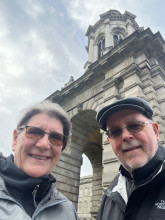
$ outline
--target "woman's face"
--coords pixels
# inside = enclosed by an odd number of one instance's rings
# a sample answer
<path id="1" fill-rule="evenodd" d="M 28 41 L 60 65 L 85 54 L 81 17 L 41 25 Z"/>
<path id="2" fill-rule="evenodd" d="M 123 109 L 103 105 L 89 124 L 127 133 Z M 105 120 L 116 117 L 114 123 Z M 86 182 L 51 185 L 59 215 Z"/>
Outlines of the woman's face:
<path id="1" fill-rule="evenodd" d="M 58 161 L 61 154 L 62 148 L 64 146 L 53 146 L 49 143 L 48 134 L 45 134 L 42 138 L 37 141 L 27 138 L 25 134 L 26 130 L 25 127 L 21 133 L 17 133 L 16 129 L 14 130 L 13 135 L 13 142 L 12 149 L 15 153 L 14 158 L 14 162 L 16 166 L 30 176 L 36 178 L 41 176 L 50 174 L 53 169 L 56 165 Z M 57 132 L 61 134 L 63 134 L 63 126 L 60 120 L 56 118 L 50 117 L 47 115 L 42 113 L 34 116 L 28 121 L 27 125 L 29 126 L 33 126 L 41 129 L 46 132 L 50 133 Z"/>

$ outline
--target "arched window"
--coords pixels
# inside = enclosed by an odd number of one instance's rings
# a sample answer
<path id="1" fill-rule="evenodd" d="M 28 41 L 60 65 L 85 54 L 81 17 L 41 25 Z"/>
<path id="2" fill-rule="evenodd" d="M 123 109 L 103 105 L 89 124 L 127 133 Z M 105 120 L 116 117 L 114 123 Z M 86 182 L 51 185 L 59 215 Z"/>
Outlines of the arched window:
<path id="1" fill-rule="evenodd" d="M 98 58 L 101 58 L 103 55 L 103 50 L 105 47 L 105 38 L 103 38 L 99 41 L 98 46 Z"/>

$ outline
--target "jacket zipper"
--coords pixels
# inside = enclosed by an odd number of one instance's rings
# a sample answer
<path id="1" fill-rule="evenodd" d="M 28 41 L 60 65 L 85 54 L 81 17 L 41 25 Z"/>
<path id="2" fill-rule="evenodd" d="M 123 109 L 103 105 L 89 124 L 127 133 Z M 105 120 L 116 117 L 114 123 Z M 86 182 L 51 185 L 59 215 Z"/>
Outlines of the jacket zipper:
<path id="1" fill-rule="evenodd" d="M 34 205 L 36 209 L 37 207 L 36 198 L 35 200 L 37 193 L 37 192 L 39 188 L 40 185 L 38 185 L 40 184 L 36 185 L 32 193 Z"/>
<path id="2" fill-rule="evenodd" d="M 135 188 L 135 184 L 133 179 L 131 179 L 131 185 L 133 191 Z"/>

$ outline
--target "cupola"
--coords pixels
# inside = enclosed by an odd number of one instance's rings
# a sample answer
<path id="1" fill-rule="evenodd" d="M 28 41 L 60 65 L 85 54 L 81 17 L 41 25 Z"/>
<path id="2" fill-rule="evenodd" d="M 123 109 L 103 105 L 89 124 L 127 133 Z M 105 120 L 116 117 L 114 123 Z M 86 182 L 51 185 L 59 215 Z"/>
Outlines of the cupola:
<path id="1" fill-rule="evenodd" d="M 141 31 L 144 29 L 139 27 L 135 20 L 136 16 L 126 11 L 122 15 L 119 11 L 115 10 L 109 10 L 109 11 L 100 15 L 100 20 L 96 22 L 93 26 L 89 25 L 86 35 L 88 38 L 88 44 L 86 48 L 88 55 L 88 60 L 85 65 L 83 69 L 87 70 L 89 65 L 99 59 L 106 53 L 111 50 L 111 48 L 116 46 L 117 45 L 123 40 L 134 32 L 137 31 Z"/>

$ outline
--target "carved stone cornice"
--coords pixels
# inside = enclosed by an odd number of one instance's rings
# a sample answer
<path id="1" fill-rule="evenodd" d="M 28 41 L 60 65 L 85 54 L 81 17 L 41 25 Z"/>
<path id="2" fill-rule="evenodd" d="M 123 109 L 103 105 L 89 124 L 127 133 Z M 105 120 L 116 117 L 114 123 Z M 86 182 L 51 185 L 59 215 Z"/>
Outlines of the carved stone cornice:
<path id="1" fill-rule="evenodd" d="M 135 32 L 131 35 L 126 38 L 119 44 L 104 55 L 101 58 L 90 65 L 89 65 L 88 69 L 81 77 L 74 81 L 66 87 L 59 91 L 58 90 L 47 98 L 52 100 L 56 102 L 62 102 L 65 98 L 70 97 L 74 94 L 83 90 L 84 86 L 87 88 L 93 85 L 98 81 L 104 80 L 105 76 L 105 73 L 115 65 L 116 65 L 123 60 L 128 56 L 129 57 L 132 53 L 135 56 L 140 53 L 140 52 L 145 50 L 145 51 L 150 57 L 148 58 L 156 57 L 164 68 L 165 68 L 165 42 L 159 32 L 155 34 L 153 34 L 151 30 L 149 28 L 140 33 L 137 31 Z"/>

